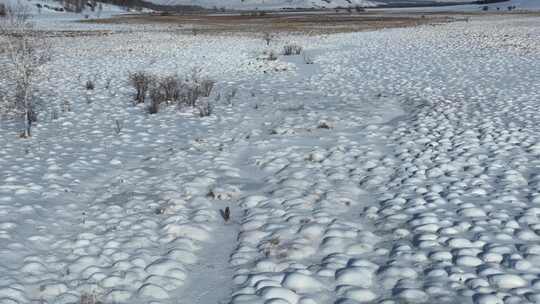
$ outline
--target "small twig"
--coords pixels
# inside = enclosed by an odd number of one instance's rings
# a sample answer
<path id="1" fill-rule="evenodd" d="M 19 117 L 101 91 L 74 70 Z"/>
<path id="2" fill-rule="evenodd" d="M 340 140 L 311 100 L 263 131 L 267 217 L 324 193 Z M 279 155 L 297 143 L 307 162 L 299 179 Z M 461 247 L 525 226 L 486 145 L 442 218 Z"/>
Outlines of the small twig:
<path id="1" fill-rule="evenodd" d="M 220 213 L 225 222 L 228 222 L 230 218 L 230 209 L 228 206 L 223 210 L 224 209 L 220 209 Z"/>

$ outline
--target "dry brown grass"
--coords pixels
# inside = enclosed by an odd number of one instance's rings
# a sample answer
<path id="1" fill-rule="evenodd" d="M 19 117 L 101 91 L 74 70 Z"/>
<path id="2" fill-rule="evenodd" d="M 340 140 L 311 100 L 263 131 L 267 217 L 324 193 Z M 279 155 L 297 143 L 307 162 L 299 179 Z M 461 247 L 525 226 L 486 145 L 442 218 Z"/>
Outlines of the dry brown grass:
<path id="1" fill-rule="evenodd" d="M 291 13 L 287 14 L 269 13 L 263 16 L 257 16 L 237 14 L 229 15 L 210 14 L 188 15 L 169 15 L 165 16 L 155 15 L 136 15 L 120 16 L 107 19 L 91 20 L 86 20 L 82 22 L 89 22 L 109 24 L 172 24 L 184 28 L 188 34 L 193 27 L 197 27 L 197 32 L 201 34 L 209 34 L 229 32 L 248 33 L 275 32 L 324 33 L 349 32 L 372 30 L 383 28 L 407 27 L 425 24 L 434 24 L 450 22 L 454 19 L 446 15 L 434 15 L 426 16 L 418 14 L 410 14 L 402 15 L 382 13 L 369 13 L 351 14 L 326 12 L 328 13 Z"/>
<path id="2" fill-rule="evenodd" d="M 79 304 L 103 304 L 103 302 L 99 301 L 97 295 L 94 293 L 88 294 L 90 293 L 83 293 L 80 298 Z"/>

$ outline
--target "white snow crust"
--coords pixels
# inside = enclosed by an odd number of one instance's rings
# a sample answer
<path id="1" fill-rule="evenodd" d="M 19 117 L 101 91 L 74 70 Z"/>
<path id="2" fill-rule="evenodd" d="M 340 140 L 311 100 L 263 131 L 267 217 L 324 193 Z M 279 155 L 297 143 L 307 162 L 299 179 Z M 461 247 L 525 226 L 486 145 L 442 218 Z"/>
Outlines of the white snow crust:
<path id="1" fill-rule="evenodd" d="M 94 31 L 97 35 L 53 37 L 55 54 L 36 90 L 50 109 L 41 111 L 31 139 L 18 139 L 19 124 L 3 118 L 0 125 L 0 303 L 80 303 L 81 294 L 95 295 L 103 303 L 295 304 L 358 303 L 539 303 L 540 293 L 540 17 L 527 15 L 473 16 L 469 22 L 333 35 L 281 35 L 269 46 L 279 51 L 284 43 L 297 42 L 313 56 L 314 65 L 303 64 L 301 58 L 280 56 L 276 61 L 259 60 L 266 47 L 261 37 L 239 34 L 191 35 L 170 26 L 100 25 L 69 23 L 64 20 L 37 20 L 42 29 Z M 128 72 L 144 70 L 163 75 L 185 75 L 197 66 L 203 74 L 217 81 L 215 95 L 238 91 L 230 102 L 216 101 L 213 115 L 201 119 L 189 109 L 165 108 L 155 116 L 132 104 L 133 92 L 127 81 Z M 231 207 L 231 219 L 225 223 L 218 210 Z M 89 78 L 97 84 L 93 91 L 83 88 Z"/>

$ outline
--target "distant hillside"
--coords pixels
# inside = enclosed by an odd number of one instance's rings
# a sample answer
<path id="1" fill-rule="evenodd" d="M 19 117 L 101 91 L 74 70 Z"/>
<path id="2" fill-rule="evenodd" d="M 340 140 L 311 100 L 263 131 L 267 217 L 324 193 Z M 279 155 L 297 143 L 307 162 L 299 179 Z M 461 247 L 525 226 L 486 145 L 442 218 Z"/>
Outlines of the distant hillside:
<path id="1" fill-rule="evenodd" d="M 498 11 L 502 12 L 511 10 L 507 9 L 510 7 L 512 11 L 540 11 L 540 0 L 480 0 L 464 2 L 461 0 L 455 0 L 437 1 L 436 3 L 426 0 L 378 0 L 383 4 L 378 7 L 392 7 L 397 9 L 402 8 L 412 8 L 406 11 L 431 11 L 435 12 L 440 11 L 450 11 L 455 12 L 466 11 L 470 12 L 471 11 Z"/>
<path id="2" fill-rule="evenodd" d="M 486 5 L 491 9 L 504 9 L 511 6 L 518 10 L 540 10 L 540 0 L 420 0 L 103 0 L 99 1 L 93 0 L 0 0 L 8 5 L 23 5 L 32 9 L 36 14 L 49 13 L 57 14 L 67 12 L 89 15 L 94 18 L 115 14 L 124 13 L 128 10 L 132 12 L 136 10 L 173 11 L 198 11 L 206 9 L 251 10 L 313 9 L 319 9 L 343 7 L 362 7 L 369 8 L 380 7 L 403 8 L 422 7 L 426 9 L 441 7 L 452 10 L 478 10 Z"/>

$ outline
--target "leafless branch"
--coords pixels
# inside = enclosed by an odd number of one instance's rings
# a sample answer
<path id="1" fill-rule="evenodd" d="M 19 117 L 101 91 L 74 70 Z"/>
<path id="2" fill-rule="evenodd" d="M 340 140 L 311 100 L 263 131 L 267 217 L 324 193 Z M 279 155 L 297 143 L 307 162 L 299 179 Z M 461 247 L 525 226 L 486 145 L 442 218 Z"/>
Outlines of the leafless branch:
<path id="1" fill-rule="evenodd" d="M 8 7 L 7 12 L 7 16 L 0 21 L 0 35 L 3 47 L 0 56 L 6 57 L 8 79 L 12 79 L 15 95 L 11 98 L 7 99 L 7 106 L 2 108 L 5 111 L 10 111 L 6 114 L 13 114 L 23 117 L 25 128 L 24 127 L 23 137 L 29 137 L 32 123 L 36 120 L 36 116 L 32 97 L 34 81 L 40 72 L 43 65 L 50 60 L 50 44 L 45 39 L 33 34 L 33 25 L 29 21 L 30 15 L 27 7 L 19 3 L 20 4 Z"/>

